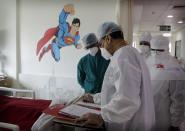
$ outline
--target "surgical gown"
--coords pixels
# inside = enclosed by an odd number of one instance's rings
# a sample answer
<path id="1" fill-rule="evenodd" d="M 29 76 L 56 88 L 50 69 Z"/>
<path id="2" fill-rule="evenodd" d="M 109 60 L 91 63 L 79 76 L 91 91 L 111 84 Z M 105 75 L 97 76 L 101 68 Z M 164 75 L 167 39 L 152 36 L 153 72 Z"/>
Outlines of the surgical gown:
<path id="1" fill-rule="evenodd" d="M 101 50 L 99 50 L 95 56 L 90 56 L 92 55 L 88 54 L 82 58 L 81 59 L 78 64 L 77 74 L 78 82 L 85 91 L 87 93 L 97 93 L 101 91 L 104 75 L 106 70 L 108 66 L 110 61 L 109 60 L 105 60 L 101 55 Z"/>

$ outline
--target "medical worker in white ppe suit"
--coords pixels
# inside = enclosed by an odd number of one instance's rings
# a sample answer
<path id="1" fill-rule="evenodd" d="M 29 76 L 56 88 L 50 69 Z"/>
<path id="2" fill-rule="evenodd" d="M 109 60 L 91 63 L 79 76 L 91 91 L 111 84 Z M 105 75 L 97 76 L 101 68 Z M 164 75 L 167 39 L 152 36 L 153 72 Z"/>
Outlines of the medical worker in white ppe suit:
<path id="1" fill-rule="evenodd" d="M 76 120 L 78 121 L 76 122 L 83 121 L 87 124 L 92 124 L 97 125 L 104 122 L 107 131 L 151 131 L 154 125 L 155 121 L 154 107 L 151 86 L 150 76 L 145 62 L 143 58 L 136 49 L 126 44 L 123 35 L 122 29 L 116 24 L 112 22 L 105 22 L 100 26 L 98 31 L 102 49 L 102 54 L 104 58 L 112 60 L 109 65 L 105 74 L 102 88 L 101 93 L 101 115 L 98 115 L 90 113 L 85 115 L 81 118 Z"/>
<path id="2" fill-rule="evenodd" d="M 150 56 L 150 41 L 152 37 L 150 33 L 148 32 L 143 32 L 141 35 L 139 45 L 139 51 L 141 54 L 141 56 L 142 54 L 145 59 L 149 56 Z"/>
<path id="3" fill-rule="evenodd" d="M 152 87 L 154 95 L 154 99 L 156 120 L 156 131 L 179 131 L 179 127 L 182 121 L 184 112 L 184 98 L 185 78 L 185 74 L 180 66 L 176 60 L 169 53 L 169 42 L 168 38 L 161 36 L 156 36 L 152 38 L 151 43 L 151 55 L 146 61 L 148 65 L 150 71 L 152 83 Z"/>

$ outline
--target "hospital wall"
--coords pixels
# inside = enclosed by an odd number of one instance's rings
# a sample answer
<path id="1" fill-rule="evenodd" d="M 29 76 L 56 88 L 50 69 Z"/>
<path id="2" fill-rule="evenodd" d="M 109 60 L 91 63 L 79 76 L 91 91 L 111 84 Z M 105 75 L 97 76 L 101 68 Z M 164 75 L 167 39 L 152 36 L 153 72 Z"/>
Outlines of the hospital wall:
<path id="1" fill-rule="evenodd" d="M 72 18 L 77 17 L 81 19 L 80 36 L 82 37 L 89 32 L 93 32 L 97 33 L 97 29 L 100 24 L 105 21 L 116 21 L 115 9 L 116 7 L 116 0 L 50 0 L 0 0 L 4 2 L 4 7 L 7 11 L 7 15 L 5 17 L 2 12 L 0 14 L 7 19 L 4 23 L 0 23 L 0 33 L 6 25 L 7 27 L 4 32 L 9 32 L 3 35 L 7 38 L 4 44 L 6 45 L 3 51 L 10 63 L 6 70 L 11 77 L 15 80 L 21 82 L 15 87 L 19 86 L 33 89 L 37 92 L 37 96 L 41 98 L 49 98 L 46 91 L 50 88 L 50 91 L 55 88 L 80 88 L 78 84 L 76 79 L 77 71 L 77 63 L 81 57 L 88 53 L 82 49 L 78 50 L 73 47 L 75 46 L 66 47 L 61 49 L 61 60 L 56 63 L 52 57 L 50 52 L 46 54 L 40 62 L 38 60 L 38 56 L 36 56 L 36 46 L 38 41 L 44 34 L 44 32 L 49 28 L 58 26 L 58 17 L 64 5 L 70 3 L 74 4 L 75 10 L 75 16 L 69 16 L 68 20 L 71 24 Z M 7 49 L 8 53 L 4 51 Z M 10 73 L 12 69 L 13 73 Z"/>
<path id="2" fill-rule="evenodd" d="M 16 40 L 17 42 L 16 33 L 16 0 L 0 0 L 0 69 L 2 70 L 14 79 L 16 79 L 17 67 L 17 63 L 16 59 L 17 55 L 16 52 L 17 48 L 16 44 L 17 46 Z"/>
<path id="3" fill-rule="evenodd" d="M 175 42 L 177 41 L 181 41 L 181 56 L 185 61 L 185 27 L 181 29 L 173 34 L 173 48 L 172 46 L 173 50 L 173 54 L 175 55 Z"/>

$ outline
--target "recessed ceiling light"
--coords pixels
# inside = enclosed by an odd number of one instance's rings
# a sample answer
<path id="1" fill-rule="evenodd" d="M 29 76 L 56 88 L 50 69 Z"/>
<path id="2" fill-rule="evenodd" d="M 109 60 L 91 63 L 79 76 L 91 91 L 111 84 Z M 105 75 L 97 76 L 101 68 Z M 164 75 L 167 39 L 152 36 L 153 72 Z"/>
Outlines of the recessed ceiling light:
<path id="1" fill-rule="evenodd" d="M 166 17 L 170 18 L 173 18 L 173 15 L 169 15 Z"/>
<path id="2" fill-rule="evenodd" d="M 179 24 L 183 23 L 183 21 L 179 21 L 176 23 L 181 23 Z"/>
<path id="3" fill-rule="evenodd" d="M 163 33 L 163 36 L 166 37 L 171 37 L 171 33 Z"/>

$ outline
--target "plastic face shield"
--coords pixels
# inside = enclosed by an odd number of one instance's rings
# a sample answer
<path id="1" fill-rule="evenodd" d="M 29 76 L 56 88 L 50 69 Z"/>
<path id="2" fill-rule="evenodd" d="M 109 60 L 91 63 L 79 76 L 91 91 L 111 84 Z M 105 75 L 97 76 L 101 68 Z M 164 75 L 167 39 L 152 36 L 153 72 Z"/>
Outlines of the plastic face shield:
<path id="1" fill-rule="evenodd" d="M 150 43 L 146 41 L 142 41 L 141 40 L 140 45 L 143 45 L 150 46 Z"/>
<path id="2" fill-rule="evenodd" d="M 162 49 L 151 49 L 151 54 L 155 55 L 159 55 L 166 50 Z"/>

